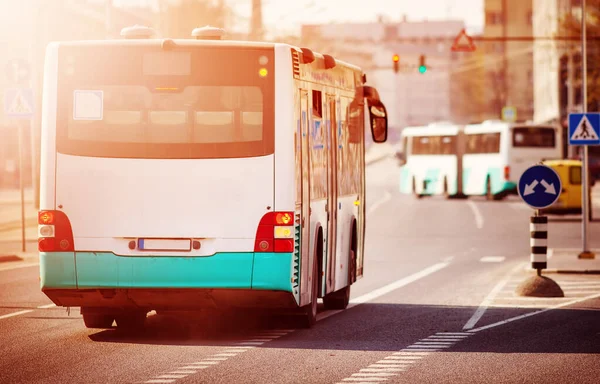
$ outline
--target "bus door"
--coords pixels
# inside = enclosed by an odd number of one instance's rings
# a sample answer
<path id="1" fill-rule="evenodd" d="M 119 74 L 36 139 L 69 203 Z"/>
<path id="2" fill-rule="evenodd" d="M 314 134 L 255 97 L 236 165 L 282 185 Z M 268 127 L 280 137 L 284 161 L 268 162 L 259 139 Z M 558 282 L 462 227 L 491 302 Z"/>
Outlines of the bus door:
<path id="1" fill-rule="evenodd" d="M 312 266 L 309 262 L 311 253 L 310 246 L 310 176 L 309 139 L 310 135 L 309 128 L 309 113 L 308 92 L 305 90 L 301 90 L 300 116 L 301 118 L 301 206 L 301 215 L 300 219 L 301 231 L 301 243 L 300 247 L 301 255 L 301 263 L 300 261 L 301 275 L 300 287 L 301 295 L 301 305 L 307 304 L 310 300 L 310 290 L 311 284 L 309 283 L 308 276 L 312 271 Z"/>
<path id="2" fill-rule="evenodd" d="M 336 266 L 336 250 L 337 207 L 337 153 L 338 155 L 336 105 L 335 96 L 331 95 L 327 95 L 327 190 L 327 213 L 328 221 L 326 238 L 327 240 L 326 254 L 327 266 L 327 278 L 326 280 L 327 292 L 332 291 L 334 287 Z"/>

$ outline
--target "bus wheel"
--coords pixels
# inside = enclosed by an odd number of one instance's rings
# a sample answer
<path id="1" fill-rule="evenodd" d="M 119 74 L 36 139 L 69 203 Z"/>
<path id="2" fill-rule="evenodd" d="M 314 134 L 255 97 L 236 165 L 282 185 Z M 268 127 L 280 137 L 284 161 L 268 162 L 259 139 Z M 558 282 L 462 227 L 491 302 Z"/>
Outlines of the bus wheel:
<path id="1" fill-rule="evenodd" d="M 147 311 L 126 311 L 116 316 L 116 321 L 118 328 L 123 330 L 130 331 L 138 331 L 145 326 Z"/>
<path id="2" fill-rule="evenodd" d="M 301 324 L 300 322 L 301 328 L 311 328 L 316 322 L 317 313 L 318 287 L 318 273 L 316 257 L 313 264 L 311 302 L 303 307 L 302 306 Z"/>
<path id="3" fill-rule="evenodd" d="M 351 249 L 349 257 L 349 280 L 348 285 L 341 289 L 337 291 L 324 296 L 323 298 L 323 302 L 325 309 L 330 310 L 341 310 L 346 309 L 349 303 L 351 287 L 351 282 L 355 280 L 356 268 L 355 252 Z"/>
<path id="4" fill-rule="evenodd" d="M 446 199 L 450 199 L 451 197 L 451 196 L 448 189 L 448 182 L 446 177 L 444 177 L 443 188 L 443 194 Z"/>
<path id="5" fill-rule="evenodd" d="M 85 326 L 88 328 L 97 328 L 104 329 L 111 328 L 115 317 L 109 314 L 89 313 L 83 312 L 82 314 Z"/>
<path id="6" fill-rule="evenodd" d="M 416 190 L 416 179 L 417 178 L 413 177 L 412 182 L 412 187 L 413 195 L 418 199 L 422 198 L 423 196 L 422 194 L 418 194 Z"/>
<path id="7" fill-rule="evenodd" d="M 485 197 L 486 195 L 486 200 L 494 200 L 494 196 L 491 189 L 491 181 L 489 177 L 489 175 L 486 180 L 486 190 Z"/>

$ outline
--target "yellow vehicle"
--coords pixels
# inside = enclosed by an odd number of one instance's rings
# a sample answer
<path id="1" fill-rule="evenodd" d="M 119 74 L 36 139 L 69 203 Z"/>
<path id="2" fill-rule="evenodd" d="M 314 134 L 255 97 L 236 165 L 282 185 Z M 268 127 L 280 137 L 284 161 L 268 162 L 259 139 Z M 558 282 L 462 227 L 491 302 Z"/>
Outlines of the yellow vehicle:
<path id="1" fill-rule="evenodd" d="M 582 210 L 582 164 L 581 160 L 563 159 L 558 160 L 547 160 L 542 163 L 550 167 L 555 170 L 561 179 L 562 189 L 558 200 L 550 207 L 542 210 L 543 213 L 564 214 L 581 214 Z M 592 215 L 590 209 L 590 220 Z M 591 189 L 589 195 L 591 197 Z"/>

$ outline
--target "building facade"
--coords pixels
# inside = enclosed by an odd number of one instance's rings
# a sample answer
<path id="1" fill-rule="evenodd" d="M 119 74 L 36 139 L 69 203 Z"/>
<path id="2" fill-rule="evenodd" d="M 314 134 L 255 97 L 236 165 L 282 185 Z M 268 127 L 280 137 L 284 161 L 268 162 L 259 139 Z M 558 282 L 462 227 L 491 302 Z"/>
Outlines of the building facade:
<path id="1" fill-rule="evenodd" d="M 447 121 L 453 119 L 451 86 L 452 54 L 450 48 L 454 38 L 464 27 L 464 21 L 407 21 L 405 17 L 399 23 L 381 18 L 376 22 L 320 25 L 303 25 L 301 29 L 301 41 L 303 45 L 352 63 L 361 66 L 367 74 L 368 83 L 377 88 L 388 110 L 389 125 L 392 130 L 414 125 L 421 125 L 436 121 Z M 420 55 L 425 56 L 426 72 L 421 74 L 418 70 Z M 400 57 L 398 74 L 394 72 L 392 57 L 396 54 Z"/>
<path id="2" fill-rule="evenodd" d="M 533 36 L 533 7 L 532 0 L 485 0 L 484 6 L 485 12 L 485 24 L 483 37 L 489 39 L 481 44 L 485 54 L 485 85 L 488 102 L 487 115 L 491 118 L 501 118 L 502 107 L 509 106 L 516 108 L 517 113 L 516 118 L 523 121 L 533 119 L 534 109 L 533 95 L 534 91 L 533 50 L 533 43 L 529 41 L 510 41 L 511 37 Z"/>

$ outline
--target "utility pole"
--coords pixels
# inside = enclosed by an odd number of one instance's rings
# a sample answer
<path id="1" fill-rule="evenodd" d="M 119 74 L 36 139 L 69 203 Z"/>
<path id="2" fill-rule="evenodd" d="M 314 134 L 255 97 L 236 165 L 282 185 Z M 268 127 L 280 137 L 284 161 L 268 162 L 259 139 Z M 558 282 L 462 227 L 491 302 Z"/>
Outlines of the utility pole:
<path id="1" fill-rule="evenodd" d="M 263 34 L 262 9 L 262 4 L 261 0 L 252 0 L 252 11 L 250 31 L 249 36 L 250 40 L 255 41 L 262 41 L 264 37 Z"/>
<path id="2" fill-rule="evenodd" d="M 502 78 L 503 84 L 502 83 L 503 95 L 503 104 L 505 104 L 501 106 L 501 109 L 509 104 L 508 84 L 507 79 L 508 75 L 507 48 L 508 48 L 507 33 L 508 15 L 507 4 L 508 0 L 502 0 L 502 18 L 503 26 L 502 31 L 503 43 L 502 74 L 503 74 Z"/>

